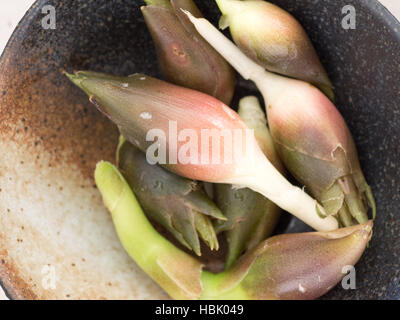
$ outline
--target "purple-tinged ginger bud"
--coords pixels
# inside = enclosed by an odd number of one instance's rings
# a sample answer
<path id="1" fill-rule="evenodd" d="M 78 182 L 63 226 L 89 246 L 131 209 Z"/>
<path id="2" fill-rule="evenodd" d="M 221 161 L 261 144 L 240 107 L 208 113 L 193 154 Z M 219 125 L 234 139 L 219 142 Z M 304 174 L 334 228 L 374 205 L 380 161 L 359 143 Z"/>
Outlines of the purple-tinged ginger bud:
<path id="1" fill-rule="evenodd" d="M 321 217 L 320 213 L 324 214 L 324 209 L 300 188 L 293 186 L 267 159 L 258 145 L 253 133 L 233 110 L 215 98 L 197 91 L 181 87 L 140 74 L 120 78 L 91 72 L 79 72 L 67 77 L 89 95 L 91 101 L 118 126 L 121 133 L 127 140 L 146 153 L 147 160 L 154 164 L 159 163 L 174 173 L 190 179 L 216 183 L 232 184 L 247 187 L 262 194 L 283 209 L 293 214 L 315 229 L 321 231 L 335 230 L 339 225 L 334 217 Z"/>
<path id="2" fill-rule="evenodd" d="M 218 250 L 219 246 L 217 238 L 212 224 L 211 219 L 217 219 L 226 220 L 216 205 L 212 202 L 201 188 L 199 183 L 176 175 L 157 165 L 152 165 L 147 162 L 145 154 L 123 138 L 121 136 L 119 146 L 117 152 L 117 161 L 120 172 L 122 173 L 137 198 L 146 215 L 152 220 L 162 225 L 183 245 L 189 249 L 194 251 L 197 255 L 201 255 L 199 235 L 211 250 Z"/>
<path id="3" fill-rule="evenodd" d="M 230 26 L 230 32 L 235 42 L 246 55 L 265 68 L 270 71 L 312 83 L 321 89 L 330 99 L 334 99 L 331 83 L 306 32 L 297 20 L 286 11 L 271 3 L 262 1 L 215 0 L 223 14 L 220 24 L 221 29 Z"/>
<path id="4" fill-rule="evenodd" d="M 362 224 L 368 220 L 368 207 L 372 208 L 372 217 L 376 217 L 376 208 L 374 199 L 371 189 L 368 185 L 361 170 L 355 144 L 345 121 L 331 101 L 315 87 L 303 81 L 287 78 L 267 71 L 250 59 L 210 23 L 204 19 L 198 19 L 187 13 L 189 17 L 201 35 L 219 52 L 226 58 L 245 79 L 254 81 L 264 97 L 270 130 L 277 149 L 286 167 L 324 207 L 326 213 L 320 213 L 321 217 L 328 215 L 338 217 L 344 226 L 352 225 L 355 221 Z"/>
<path id="5" fill-rule="evenodd" d="M 326 233 L 319 232 L 296 234 L 284 234 L 273 237 L 265 241 L 244 256 L 229 270 L 222 274 L 217 275 L 219 281 L 215 283 L 210 282 L 211 286 L 205 286 L 208 282 L 203 282 L 204 287 L 202 297 L 209 299 L 281 300 L 306 300 L 319 298 L 335 286 L 345 276 L 349 266 L 354 267 L 364 252 L 372 235 L 373 222 L 369 220 L 366 224 L 349 227 Z"/>
<path id="6" fill-rule="evenodd" d="M 154 41 L 160 66 L 165 79 L 169 82 L 206 93 L 213 96 L 227 104 L 230 104 L 234 92 L 235 78 L 234 72 L 230 65 L 200 36 L 181 9 L 187 10 L 197 17 L 202 17 L 201 13 L 192 0 L 146 0 L 147 6 L 142 6 L 142 12 L 149 30 Z"/>
<path id="7" fill-rule="evenodd" d="M 282 210 L 272 202 L 259 193 L 247 188 L 236 188 L 232 185 L 220 184 L 214 185 L 215 201 L 217 205 L 228 219 L 225 221 L 215 221 L 216 232 L 224 231 L 228 246 L 225 268 L 229 269 L 241 254 L 245 251 L 251 250 L 264 240 L 271 235 L 279 219 Z M 240 100 L 238 113 L 249 128 L 254 130 L 255 137 L 259 145 L 263 152 L 275 167 L 284 175 L 284 168 L 279 158 L 267 126 L 267 121 L 264 113 L 256 97 L 246 97 Z"/>
<path id="8" fill-rule="evenodd" d="M 242 153 L 247 150 L 253 152 L 252 136 L 243 122 L 235 112 L 216 98 L 200 92 L 178 86 L 141 74 L 136 74 L 126 77 L 120 77 L 94 72 L 80 71 L 73 75 L 67 76 L 88 95 L 90 100 L 97 108 L 117 125 L 122 135 L 130 142 L 144 152 L 151 163 L 159 163 L 176 173 L 189 179 L 212 182 L 216 182 L 227 179 L 235 174 L 236 169 L 243 160 L 234 154 L 234 146 L 237 151 Z M 237 135 L 236 144 L 233 144 L 233 139 Z M 225 139 L 224 134 L 232 136 Z M 214 144 L 212 139 L 218 139 Z"/>
<path id="9" fill-rule="evenodd" d="M 267 106 L 269 123 L 272 135 L 282 160 L 288 169 L 323 206 L 328 215 L 334 215 L 339 217 L 343 226 L 351 226 L 354 222 L 365 223 L 368 219 L 368 207 L 372 208 L 372 214 L 375 218 L 375 202 L 371 190 L 366 181 L 361 169 L 354 140 L 343 118 L 331 102 L 315 88 L 301 82 L 292 82 L 290 96 L 284 92 L 281 98 L 275 103 L 271 101 Z"/>

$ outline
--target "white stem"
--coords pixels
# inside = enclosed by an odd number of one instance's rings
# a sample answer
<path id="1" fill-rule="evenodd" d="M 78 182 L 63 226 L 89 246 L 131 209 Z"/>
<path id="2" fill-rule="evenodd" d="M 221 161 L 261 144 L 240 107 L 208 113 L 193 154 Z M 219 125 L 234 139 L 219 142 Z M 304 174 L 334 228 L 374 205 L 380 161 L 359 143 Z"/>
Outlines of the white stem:
<path id="1" fill-rule="evenodd" d="M 322 214 L 326 211 L 312 198 L 301 189 L 294 186 L 283 177 L 279 172 L 262 153 L 258 146 L 255 151 L 256 155 L 255 160 L 255 166 L 248 166 L 248 162 L 237 175 L 224 183 L 228 183 L 246 186 L 262 194 L 283 209 L 294 215 L 318 231 L 330 231 L 338 228 L 338 221 L 333 217 L 321 218 L 317 213 L 317 205 Z M 284 87 L 286 78 L 270 73 L 247 57 L 239 48 L 228 39 L 208 21 L 203 18 L 195 18 L 189 12 L 184 11 L 200 34 L 207 41 L 247 80 L 253 80 L 263 94 L 266 101 L 273 99 L 279 95 L 280 89 Z"/>
<path id="2" fill-rule="evenodd" d="M 195 18 L 190 12 L 183 10 L 183 11 L 188 17 L 202 37 L 222 55 L 246 80 L 252 79 L 255 74 L 263 74 L 265 70 L 241 52 L 239 48 L 227 38 L 207 20 L 203 18 Z"/>
<path id="3" fill-rule="evenodd" d="M 280 159 L 276 149 L 271 135 L 267 125 L 267 120 L 265 114 L 259 101 L 257 97 L 253 96 L 249 96 L 241 99 L 239 103 L 238 113 L 249 129 L 254 130 L 254 134 L 257 141 L 263 152 L 269 161 L 282 173 L 286 172 Z"/>
<path id="4" fill-rule="evenodd" d="M 243 78 L 255 82 L 263 95 L 266 102 L 272 100 L 275 96 L 279 96 L 280 88 L 284 88 L 285 84 L 289 79 L 273 73 L 269 72 L 248 57 L 231 41 L 227 38 L 207 20 L 203 18 L 195 18 L 190 12 L 183 10 L 195 27 L 196 29 L 203 38 L 232 65 Z"/>
<path id="5" fill-rule="evenodd" d="M 260 193 L 284 210 L 292 214 L 313 228 L 318 231 L 330 231 L 338 229 L 338 222 L 334 217 L 330 216 L 322 219 L 317 212 L 317 207 L 321 213 L 325 213 L 324 209 L 320 206 L 316 200 L 311 197 L 300 188 L 292 185 L 270 162 L 264 155 L 260 148 L 256 148 L 254 157 L 252 162 L 244 161 L 246 164 L 245 169 L 239 174 L 229 179 L 228 183 L 245 186 L 255 191 Z M 251 166 L 247 165 L 250 163 L 255 164 Z"/>

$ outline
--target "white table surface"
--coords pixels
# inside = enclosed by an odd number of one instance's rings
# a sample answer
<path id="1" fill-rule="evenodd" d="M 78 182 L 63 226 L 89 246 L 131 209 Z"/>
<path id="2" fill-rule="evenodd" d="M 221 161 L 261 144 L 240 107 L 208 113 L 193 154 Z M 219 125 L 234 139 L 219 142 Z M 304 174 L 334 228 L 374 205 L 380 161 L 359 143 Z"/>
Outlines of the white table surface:
<path id="1" fill-rule="evenodd" d="M 8 40 L 16 26 L 30 6 L 36 1 L 34 0 L 1 0 L 0 3 L 0 54 L 1 54 Z M 380 0 L 396 17 L 400 20 L 400 0 Z M 0 300 L 3 300 L 7 299 L 3 291 L 0 286 Z"/>

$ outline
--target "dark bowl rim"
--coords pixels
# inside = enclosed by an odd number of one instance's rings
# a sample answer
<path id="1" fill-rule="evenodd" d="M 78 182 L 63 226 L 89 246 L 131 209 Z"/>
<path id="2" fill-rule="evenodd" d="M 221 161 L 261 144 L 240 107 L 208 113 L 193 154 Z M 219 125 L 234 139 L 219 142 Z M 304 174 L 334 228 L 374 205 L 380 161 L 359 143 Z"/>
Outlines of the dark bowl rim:
<path id="1" fill-rule="evenodd" d="M 378 0 L 368 0 L 365 2 L 359 0 L 361 5 L 363 5 L 368 8 L 371 12 L 375 12 L 380 8 L 385 15 L 380 15 L 380 19 L 388 26 L 390 30 L 398 40 L 400 42 L 400 20 L 396 18 L 390 10 Z M 0 61 L 1 61 L 5 52 L 14 38 L 16 33 L 21 28 L 22 22 L 26 19 L 39 3 L 39 2 L 43 0 L 36 0 L 30 7 L 18 23 L 7 42 L 0 56 Z M 395 26 L 399 27 L 398 31 L 396 33 L 394 25 Z"/>
<path id="2" fill-rule="evenodd" d="M 391 32 L 398 41 L 400 41 L 400 29 L 395 30 L 395 29 L 400 27 L 400 16 L 398 20 L 391 11 L 384 5 L 378 0 L 368 0 L 365 2 L 361 2 L 361 4 L 368 8 L 370 11 L 375 12 L 377 8 L 381 7 L 380 8 L 384 14 L 379 17 L 378 18 L 383 21 L 386 25 L 388 25 Z"/>

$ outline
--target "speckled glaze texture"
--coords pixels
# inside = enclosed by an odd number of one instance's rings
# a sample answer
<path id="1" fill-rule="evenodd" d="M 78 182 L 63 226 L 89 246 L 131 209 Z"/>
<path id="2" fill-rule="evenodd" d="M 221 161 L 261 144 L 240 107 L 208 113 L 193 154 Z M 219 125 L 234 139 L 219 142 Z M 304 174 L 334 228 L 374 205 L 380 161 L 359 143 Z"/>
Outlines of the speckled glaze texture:
<path id="1" fill-rule="evenodd" d="M 49 298 L 166 298 L 154 282 L 138 280 L 147 278 L 127 257 L 118 243 L 93 183 L 93 173 L 96 161 L 113 159 L 117 140 L 117 129 L 90 105 L 86 97 L 63 76 L 62 70 L 86 69 L 123 75 L 139 72 L 159 77 L 156 55 L 150 35 L 146 29 L 139 7 L 144 4 L 140 1 L 116 0 L 70 0 L 60 1 L 39 0 L 24 17 L 14 33 L 0 61 L 0 167 L 0 279 L 10 297 L 22 299 Z M 400 86 L 400 23 L 375 0 L 274 0 L 270 1 L 291 12 L 306 29 L 335 87 L 336 105 L 348 123 L 358 147 L 361 164 L 367 179 L 375 194 L 378 209 L 373 238 L 369 247 L 356 267 L 357 277 L 357 290 L 345 290 L 339 285 L 322 299 L 400 299 Z M 67 219 L 90 225 L 82 232 L 76 232 L 72 240 L 65 231 L 77 229 L 65 227 L 65 218 L 56 214 L 65 209 L 60 202 L 48 203 L 40 211 L 34 205 L 37 198 L 23 191 L 31 185 L 49 192 L 58 192 L 74 213 Z M 54 261 L 63 280 L 54 292 L 40 288 L 40 269 L 34 269 L 45 261 Z M 56 7 L 57 30 L 45 30 L 41 28 L 42 8 L 46 3 Z M 353 4 L 357 13 L 357 30 L 344 30 L 341 25 L 343 6 Z M 204 15 L 216 24 L 220 14 L 213 0 L 196 1 Z M 286 218 L 281 222 L 280 231 L 292 233 L 310 230 L 298 220 Z M 235 94 L 233 107 L 243 95 L 259 94 L 251 83 L 238 78 L 239 88 Z M 80 264 L 63 255 L 61 248 L 69 248 L 71 241 L 76 242 L 82 255 Z M 43 245 L 54 237 L 60 247 Z M 99 252 L 95 250 L 96 243 L 105 244 L 105 249 Z M 80 205 L 75 212 L 73 204 L 80 202 L 87 206 Z M 55 175 L 60 178 L 55 182 L 50 181 Z M 58 233 L 48 226 L 61 229 Z M 54 201 L 49 195 L 44 201 Z M 109 259 L 120 263 L 108 264 Z M 92 247 L 83 245 L 93 241 Z M 88 221 L 81 218 L 86 213 Z M 18 192 L 20 198 L 12 198 Z"/>

